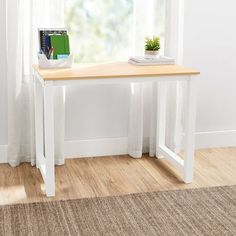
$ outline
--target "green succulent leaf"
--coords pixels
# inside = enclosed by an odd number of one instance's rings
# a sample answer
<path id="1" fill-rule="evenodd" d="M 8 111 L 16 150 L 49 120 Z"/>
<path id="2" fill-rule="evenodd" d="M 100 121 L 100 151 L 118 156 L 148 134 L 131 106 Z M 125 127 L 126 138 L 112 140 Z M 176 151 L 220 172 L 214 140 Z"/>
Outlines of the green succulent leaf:
<path id="1" fill-rule="evenodd" d="M 157 51 L 160 49 L 160 40 L 158 36 L 154 36 L 151 38 L 147 36 L 146 38 L 145 36 L 145 48 L 146 50 Z"/>

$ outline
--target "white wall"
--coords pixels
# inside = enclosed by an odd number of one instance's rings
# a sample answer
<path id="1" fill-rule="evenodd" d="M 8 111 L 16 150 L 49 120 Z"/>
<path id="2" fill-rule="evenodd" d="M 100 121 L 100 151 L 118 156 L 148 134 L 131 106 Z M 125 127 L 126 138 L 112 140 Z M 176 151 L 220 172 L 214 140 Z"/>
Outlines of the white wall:
<path id="1" fill-rule="evenodd" d="M 91 86 L 68 87 L 66 91 L 66 140 L 80 140 L 95 139 L 110 138 L 125 137 L 127 136 L 129 101 L 129 85 L 97 85 Z"/>
<path id="2" fill-rule="evenodd" d="M 198 133 L 197 138 L 199 147 L 232 145 L 233 140 L 232 137 L 235 137 L 234 143 L 236 143 L 236 107 L 236 69 L 234 55 L 236 52 L 236 32 L 234 24 L 236 21 L 236 15 L 234 11 L 236 8 L 236 0 L 230 0 L 226 1 L 220 0 L 185 0 L 185 22 L 184 45 L 184 64 L 191 66 L 200 70 L 198 103 L 197 128 Z M 67 94 L 66 119 L 66 140 L 82 140 L 126 137 L 129 106 L 129 86 L 123 85 L 114 87 L 109 85 L 102 85 L 93 87 L 67 88 Z M 0 145 L 7 144 L 6 91 L 5 70 L 6 66 L 2 60 L 1 55 L 0 60 Z M 0 6 L 0 27 L 3 22 L 2 19 L 4 15 L 2 6 Z M 125 147 L 124 143 L 126 139 L 117 139 L 121 144 L 121 148 Z M 1 33 L 0 40 L 3 36 Z"/>
<path id="3" fill-rule="evenodd" d="M 197 132 L 210 132 L 211 134 L 208 138 L 214 139 L 222 134 L 222 145 L 231 145 L 236 144 L 236 61 L 235 57 L 236 53 L 236 27 L 235 29 L 236 16 L 235 12 L 236 6 L 236 0 L 230 0 L 224 1 L 222 0 L 185 0 L 185 15 L 184 38 L 184 64 L 191 66 L 200 70 L 198 99 L 197 114 Z M 215 131 L 222 131 L 217 133 Z"/>

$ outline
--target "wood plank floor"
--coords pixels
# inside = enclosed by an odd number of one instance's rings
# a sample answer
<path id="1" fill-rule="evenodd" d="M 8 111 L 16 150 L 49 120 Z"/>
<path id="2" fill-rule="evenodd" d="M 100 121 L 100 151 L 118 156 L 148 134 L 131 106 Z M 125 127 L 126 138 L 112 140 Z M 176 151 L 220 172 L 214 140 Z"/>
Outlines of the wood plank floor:
<path id="1" fill-rule="evenodd" d="M 219 148 L 215 149 L 199 150 L 196 153 L 195 164 L 194 183 L 188 184 L 183 183 L 179 174 L 166 160 L 153 158 L 146 156 L 140 159 L 133 159 L 127 156 L 118 156 L 74 159 L 66 160 L 65 166 L 56 166 L 56 197 L 50 198 L 45 198 L 45 191 L 41 176 L 38 169 L 26 163 L 20 165 L 19 167 L 13 168 L 6 164 L 0 164 L 0 205 L 8 204 L 55 200 L 118 195 L 133 193 L 155 191 L 215 186 L 236 184 L 236 148 Z"/>

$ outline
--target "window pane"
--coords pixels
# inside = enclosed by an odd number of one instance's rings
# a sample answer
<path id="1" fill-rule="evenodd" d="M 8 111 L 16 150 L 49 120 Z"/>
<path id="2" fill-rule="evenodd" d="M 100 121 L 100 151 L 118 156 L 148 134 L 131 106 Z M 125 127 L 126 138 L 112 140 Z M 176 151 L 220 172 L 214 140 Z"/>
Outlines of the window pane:
<path id="1" fill-rule="evenodd" d="M 134 7 L 133 0 L 65 0 L 65 21 L 70 35 L 71 49 L 75 57 L 75 62 L 101 62 L 126 59 L 131 55 L 132 48 L 134 19 L 133 18 L 133 11 Z"/>
<path id="2" fill-rule="evenodd" d="M 164 50 L 165 28 L 165 4 L 166 0 L 134 0 L 135 4 L 135 24 L 134 29 L 135 31 L 134 36 L 134 40 L 135 50 L 134 48 L 135 55 L 143 55 L 144 53 L 144 44 L 145 38 L 147 35 L 151 37 L 155 35 L 156 35 L 160 37 L 161 45 L 160 53 L 164 55 Z"/>

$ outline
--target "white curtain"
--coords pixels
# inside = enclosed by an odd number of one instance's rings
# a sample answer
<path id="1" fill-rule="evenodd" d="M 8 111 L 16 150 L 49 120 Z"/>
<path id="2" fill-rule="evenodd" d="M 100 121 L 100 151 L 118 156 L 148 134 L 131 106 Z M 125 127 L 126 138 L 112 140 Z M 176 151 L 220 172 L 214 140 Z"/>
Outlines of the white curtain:
<path id="1" fill-rule="evenodd" d="M 147 5 L 145 0 L 135 0 L 135 31 L 134 36 L 135 46 L 134 53 L 137 55 L 144 55 L 143 42 L 146 35 L 161 35 L 161 41 L 162 49 L 161 53 L 175 58 L 177 63 L 181 63 L 181 36 L 182 30 L 181 26 L 182 22 L 180 16 L 182 8 L 182 0 L 150 0 Z M 157 99 L 158 83 L 135 83 L 131 84 L 130 114 L 128 136 L 128 151 L 129 155 L 135 158 L 140 158 L 143 153 L 149 153 L 150 156 L 157 156 L 156 143 L 156 127 L 157 105 Z M 175 152 L 179 152 L 181 145 L 182 121 L 182 113 L 183 101 L 182 96 L 184 84 L 173 82 L 169 82 L 167 88 L 167 106 L 166 139 L 166 145 Z"/>
<path id="2" fill-rule="evenodd" d="M 7 72 L 8 94 L 8 161 L 11 166 L 16 166 L 23 162 L 30 162 L 33 166 L 35 163 L 35 146 L 34 123 L 34 109 L 33 85 L 32 72 L 32 64 L 37 63 L 37 54 L 39 50 L 38 45 L 38 28 L 43 28 L 64 27 L 64 0 L 4 0 L 6 4 L 7 15 L 6 23 L 7 35 L 6 39 L 7 47 Z M 55 125 L 55 146 L 56 164 L 64 164 L 63 152 L 64 142 L 64 108 L 63 89 L 55 89 L 55 110 L 57 119 Z"/>

